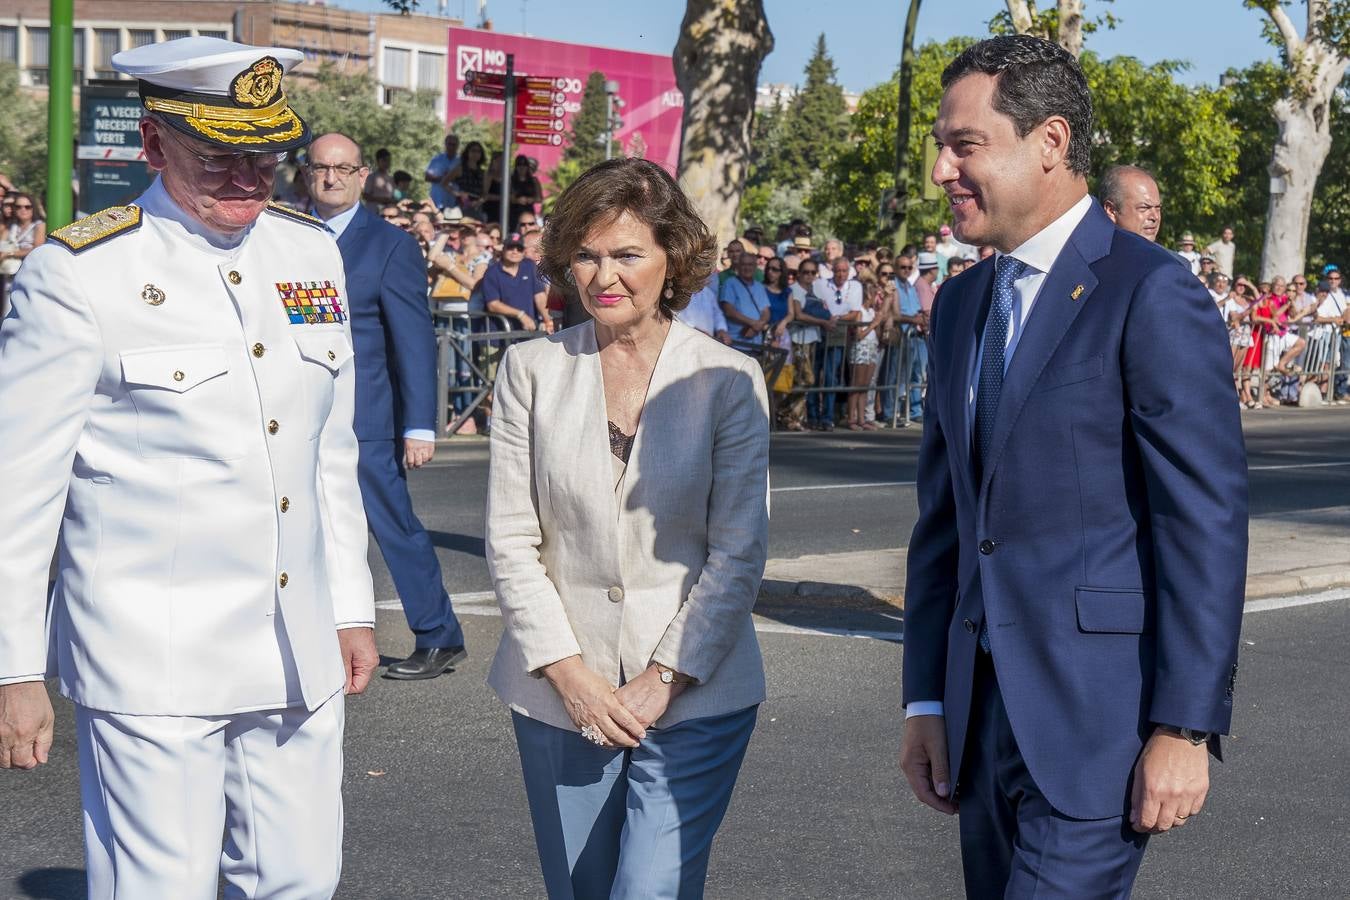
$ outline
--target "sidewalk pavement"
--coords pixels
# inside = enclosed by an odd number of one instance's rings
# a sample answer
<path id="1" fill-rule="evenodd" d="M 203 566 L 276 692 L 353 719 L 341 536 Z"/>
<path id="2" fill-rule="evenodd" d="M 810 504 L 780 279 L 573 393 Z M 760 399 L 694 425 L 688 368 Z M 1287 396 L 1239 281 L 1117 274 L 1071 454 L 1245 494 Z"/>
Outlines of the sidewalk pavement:
<path id="1" fill-rule="evenodd" d="M 1249 548 L 1246 600 L 1316 592 L 1350 585 L 1350 506 L 1260 517 L 1249 522 Z M 767 561 L 760 603 L 781 604 L 825 604 L 864 607 L 882 603 L 902 608 L 907 549 L 896 549 L 837 553 Z"/>

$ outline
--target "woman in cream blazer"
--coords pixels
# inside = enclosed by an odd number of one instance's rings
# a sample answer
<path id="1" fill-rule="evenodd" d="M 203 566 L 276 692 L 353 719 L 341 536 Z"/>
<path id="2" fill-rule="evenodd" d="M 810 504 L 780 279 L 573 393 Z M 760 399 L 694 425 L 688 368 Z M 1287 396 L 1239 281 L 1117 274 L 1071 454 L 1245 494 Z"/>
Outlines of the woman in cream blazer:
<path id="1" fill-rule="evenodd" d="M 512 712 L 545 881 L 551 898 L 701 896 L 711 840 L 725 812 L 766 685 L 751 616 L 766 556 L 768 404 L 764 378 L 755 362 L 673 319 L 710 272 L 714 242 L 669 174 L 643 160 L 615 160 L 593 168 L 561 195 L 545 236 L 545 273 L 573 284 L 595 319 L 544 339 L 517 344 L 505 354 L 495 388 L 486 554 L 506 626 L 488 681 Z"/>

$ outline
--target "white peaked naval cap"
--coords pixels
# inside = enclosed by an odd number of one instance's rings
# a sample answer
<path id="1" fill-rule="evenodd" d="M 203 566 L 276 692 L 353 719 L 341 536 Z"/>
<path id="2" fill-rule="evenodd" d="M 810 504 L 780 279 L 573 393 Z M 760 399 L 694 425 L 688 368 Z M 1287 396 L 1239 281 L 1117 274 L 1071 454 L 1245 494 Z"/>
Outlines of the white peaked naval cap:
<path id="1" fill-rule="evenodd" d="M 282 76 L 304 58 L 300 51 L 273 47 L 258 47 L 211 37 L 190 37 L 138 47 L 115 54 L 111 61 L 113 69 L 139 80 L 142 104 L 188 136 L 237 151 L 278 152 L 307 144 L 311 136 L 307 126 L 290 107 L 282 88 Z"/>

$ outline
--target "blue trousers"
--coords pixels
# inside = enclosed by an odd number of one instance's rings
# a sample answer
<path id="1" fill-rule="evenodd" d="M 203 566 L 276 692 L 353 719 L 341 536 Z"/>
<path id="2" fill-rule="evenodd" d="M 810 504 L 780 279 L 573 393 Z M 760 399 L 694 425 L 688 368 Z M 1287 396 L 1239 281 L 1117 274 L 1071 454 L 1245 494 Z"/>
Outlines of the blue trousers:
<path id="1" fill-rule="evenodd" d="M 1340 337 L 1339 362 L 1337 368 L 1337 372 L 1345 371 L 1350 372 L 1350 337 Z M 1333 393 L 1333 398 L 1350 396 L 1350 374 L 1338 374 L 1335 378 Z"/>
<path id="2" fill-rule="evenodd" d="M 399 444 L 393 440 L 359 441 L 358 479 L 369 527 L 390 571 L 417 648 L 451 647 L 464 645 L 462 629 L 453 611 L 433 545 L 413 510 L 401 458 L 396 455 Z"/>
<path id="3" fill-rule="evenodd" d="M 1122 815 L 1100 820 L 1073 820 L 1054 809 L 1035 785 L 1020 753 L 1005 709 L 991 659 L 979 651 L 967 747 L 960 780 L 959 825 L 967 897 L 990 900 L 1088 900 L 1129 897 L 1148 838 L 1133 831 L 1125 814 L 1128 797 L 1122 797 Z"/>
<path id="4" fill-rule="evenodd" d="M 816 374 L 817 372 L 817 386 L 827 388 L 840 386 L 846 384 L 846 374 L 844 370 L 845 346 L 826 346 L 826 340 L 818 342 Z M 808 395 L 808 421 L 834 424 L 837 392 L 827 391 Z"/>
<path id="5" fill-rule="evenodd" d="M 513 712 L 513 720 L 538 850 L 549 900 L 696 900 L 702 898 L 712 841 L 727 809 L 757 715 L 757 706 L 726 715 L 688 720 L 668 728 L 650 729 L 640 746 L 629 751 L 597 747 L 573 731 L 557 728 Z"/>

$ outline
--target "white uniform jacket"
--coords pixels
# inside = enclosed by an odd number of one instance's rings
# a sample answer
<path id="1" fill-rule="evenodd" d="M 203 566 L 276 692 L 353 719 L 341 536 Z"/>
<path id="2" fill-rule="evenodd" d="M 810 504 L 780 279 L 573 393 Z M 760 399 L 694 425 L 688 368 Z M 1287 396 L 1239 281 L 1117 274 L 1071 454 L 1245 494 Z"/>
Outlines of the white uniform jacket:
<path id="1" fill-rule="evenodd" d="M 354 378 L 341 258 L 329 233 L 293 214 L 269 208 L 232 250 L 212 246 L 157 182 L 131 207 L 114 209 L 113 220 L 140 217 L 140 224 L 96 240 L 74 225 L 70 248 L 52 240 L 29 255 L 16 281 L 12 310 L 0 333 L 0 684 L 58 675 L 62 693 L 83 706 L 123 714 L 208 716 L 302 704 L 314 710 L 345 683 L 335 628 L 374 623 L 373 592 L 366 558 L 367 530 L 356 477 L 357 445 L 353 432 Z M 48 598 L 49 564 L 56 546 L 60 573 Z"/>
<path id="2" fill-rule="evenodd" d="M 759 591 L 767 551 L 769 410 L 765 378 L 755 361 L 678 321 L 673 323 L 654 369 L 627 466 L 617 490 L 594 325 L 589 321 L 549 337 L 516 344 L 505 353 L 496 384 L 486 528 L 487 561 L 506 626 L 489 674 L 489 685 L 513 710 L 556 727 L 576 730 L 559 697 L 538 669 L 579 653 L 587 666 L 616 685 L 641 673 L 653 660 L 697 679 L 673 701 L 657 726 L 733 712 L 764 701 L 766 685 L 751 613 Z"/>

